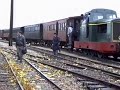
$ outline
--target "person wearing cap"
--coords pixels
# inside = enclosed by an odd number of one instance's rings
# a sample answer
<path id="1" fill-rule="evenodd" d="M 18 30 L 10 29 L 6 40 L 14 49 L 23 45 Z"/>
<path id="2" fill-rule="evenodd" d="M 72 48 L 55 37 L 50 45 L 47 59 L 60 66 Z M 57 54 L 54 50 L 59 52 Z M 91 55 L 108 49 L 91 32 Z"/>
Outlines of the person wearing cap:
<path id="1" fill-rule="evenodd" d="M 23 31 L 19 31 L 18 33 L 17 31 L 16 43 L 17 53 L 18 61 L 22 62 L 23 56 L 25 53 L 22 52 L 25 51 L 26 51 L 26 40 L 22 32 Z"/>
<path id="2" fill-rule="evenodd" d="M 57 55 L 58 53 L 58 49 L 60 52 L 60 46 L 59 48 L 60 40 L 60 39 L 56 33 L 55 32 L 53 38 L 52 43 L 52 47 L 54 55 Z"/>

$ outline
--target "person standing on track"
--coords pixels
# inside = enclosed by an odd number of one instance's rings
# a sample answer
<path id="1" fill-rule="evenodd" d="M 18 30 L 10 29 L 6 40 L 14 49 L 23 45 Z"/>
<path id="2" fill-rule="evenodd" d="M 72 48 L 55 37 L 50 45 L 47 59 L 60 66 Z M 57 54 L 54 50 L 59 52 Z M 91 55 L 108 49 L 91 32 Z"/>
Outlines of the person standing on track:
<path id="1" fill-rule="evenodd" d="M 54 55 L 57 55 L 58 53 L 58 49 L 60 52 L 60 46 L 59 48 L 60 43 L 60 39 L 56 33 L 54 33 L 54 35 L 52 43 L 52 47 Z"/>
<path id="2" fill-rule="evenodd" d="M 27 52 L 26 45 L 26 40 L 22 32 L 23 31 L 19 31 L 17 34 L 16 40 L 16 44 L 17 52 L 18 62 L 19 60 L 21 64 L 22 63 L 23 55 Z"/>

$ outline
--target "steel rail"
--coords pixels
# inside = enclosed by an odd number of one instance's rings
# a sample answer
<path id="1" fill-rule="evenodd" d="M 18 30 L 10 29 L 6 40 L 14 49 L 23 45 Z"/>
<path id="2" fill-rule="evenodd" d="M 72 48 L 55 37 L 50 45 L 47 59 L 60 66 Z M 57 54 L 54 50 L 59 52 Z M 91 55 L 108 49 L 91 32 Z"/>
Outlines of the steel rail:
<path id="1" fill-rule="evenodd" d="M 120 78 L 120 76 L 118 74 L 115 74 L 107 71 L 104 71 L 105 70 L 97 69 L 103 71 L 109 74 L 110 75 L 115 77 Z M 76 67 L 81 69 L 85 67 L 79 67 L 74 65 L 70 65 L 68 63 L 64 63 L 70 66 Z M 81 64 L 82 66 L 88 67 L 93 69 L 93 67 L 87 66 L 87 65 L 83 65 Z M 105 82 L 111 85 L 111 86 L 113 85 L 114 87 L 115 85 L 107 82 Z M 104 81 L 98 81 L 103 83 Z M 30 56 L 34 56 L 34 55 L 30 55 Z M 41 62 L 40 63 L 45 64 Z M 54 68 L 57 68 L 57 67 L 54 67 Z M 58 68 L 59 70 L 60 68 Z M 96 68 L 94 68 L 95 70 Z M 26 54 L 29 55 L 29 54 Z M 70 71 L 67 71 L 70 72 Z M 48 65 L 46 64 L 46 65 Z M 39 56 L 38 56 L 39 57 Z M 40 58 L 41 58 L 41 57 Z M 32 59 L 31 59 L 32 60 Z M 51 65 L 50 66 L 51 66 Z M 53 66 L 52 67 L 53 67 Z M 77 75 L 77 74 L 76 74 Z M 79 75 L 79 74 L 78 75 Z M 86 77 L 86 76 L 85 76 Z M 90 77 L 89 77 L 90 78 Z M 92 78 L 93 79 L 93 78 Z M 109 86 L 109 85 L 108 85 Z M 117 85 L 116 86 L 117 86 Z M 119 87 L 119 86 L 118 87 Z"/>
<path id="2" fill-rule="evenodd" d="M 72 64 L 71 64 L 69 63 L 70 64 L 63 62 L 61 61 L 63 60 L 58 61 L 60 60 L 57 61 L 60 62 L 70 65 L 74 67 L 80 68 L 84 68 L 87 67 L 93 69 L 99 70 L 108 74 L 112 76 L 114 76 L 120 79 L 120 74 L 115 73 L 105 70 L 91 66 L 90 66 L 83 64 L 77 62 L 73 60 L 74 61 L 70 61 L 69 59 L 64 58 L 60 56 L 57 56 L 58 58 L 69 61 L 69 62 L 73 62 L 74 63 Z M 77 66 L 73 65 L 73 64 L 77 64 L 81 66 Z M 47 53 L 45 53 L 52 56 L 53 54 Z M 42 58 L 38 56 L 36 56 L 39 58 Z M 30 55 L 33 56 L 34 58 L 34 55 Z M 27 55 L 29 55 L 28 53 Z M 86 60 L 85 58 L 84 60 Z M 103 63 L 102 65 L 104 65 Z M 116 68 L 115 66 L 114 68 Z M 43 52 L 43 51 L 42 50 L 42 52 Z M 54 57 L 55 56 L 53 56 L 53 57 Z M 98 62 L 98 64 L 99 64 L 99 63 Z M 106 64 L 105 63 L 105 65 L 106 65 Z M 82 67 L 82 66 L 83 66 L 84 67 Z M 112 67 L 112 66 L 111 65 L 111 67 Z M 117 68 L 118 70 L 118 67 Z"/>
<path id="3" fill-rule="evenodd" d="M 63 68 L 64 67 L 60 67 L 57 65 L 52 64 L 54 63 L 51 64 L 47 62 L 49 61 L 36 61 L 34 60 L 37 64 L 38 63 L 39 63 L 50 66 L 51 67 L 61 70 L 66 71 L 75 75 L 82 76 L 82 77 L 90 79 L 90 80 L 98 82 L 105 85 L 116 89 L 120 88 L 120 85 L 113 84 L 106 81 L 105 81 L 98 79 L 88 76 L 81 74 L 78 72 L 77 72 Z M 32 60 L 34 59 L 28 59 L 30 60 L 34 61 Z"/>
<path id="4" fill-rule="evenodd" d="M 19 88 L 19 90 L 25 90 L 21 84 L 14 71 L 10 65 L 8 61 L 8 58 L 2 53 L 1 53 L 4 57 L 4 58 L 9 66 L 11 71 L 13 74 L 18 84 Z"/>
<path id="5" fill-rule="evenodd" d="M 86 60 L 86 61 L 91 61 L 92 63 L 95 63 L 95 64 L 101 64 L 101 65 L 105 65 L 109 67 L 113 67 L 114 68 L 120 69 L 120 67 L 114 65 L 111 65 L 105 62 L 103 63 L 99 61 L 95 61 L 95 60 L 89 59 L 87 60 L 87 59 L 81 57 L 70 56 L 71 55 L 63 54 L 63 53 L 59 53 L 59 55 L 67 56 L 71 58 L 78 59 L 78 60 L 83 60 L 83 61 Z M 50 50 L 44 50 L 45 49 L 38 48 L 33 46 L 28 46 L 28 47 L 30 50 L 33 50 L 38 52 L 43 52 L 47 54 L 48 52 L 51 52 Z M 110 61 L 111 63 L 115 63 L 120 65 L 120 63 L 119 62 L 115 62 L 115 61 Z M 7 43 L 7 41 L 1 40 L 0 41 L 2 41 L 2 42 Z M 58 58 L 63 58 L 64 57 L 58 56 Z M 46 52 L 44 52 L 44 51 L 46 51 Z M 103 61 L 102 59 L 101 59 Z M 15 43 L 14 43 L 15 44 Z M 42 50 L 42 51 L 41 50 Z M 44 51 L 43 50 L 44 50 Z M 53 54 L 52 54 L 53 55 Z"/>
<path id="6" fill-rule="evenodd" d="M 108 86 L 113 86 L 117 88 L 117 89 L 120 88 L 120 86 L 106 82 L 104 81 L 105 82 L 102 81 L 98 81 L 100 82 L 108 84 Z M 40 63 L 48 65 L 47 63 L 42 63 L 42 62 Z M 54 67 L 58 68 L 55 66 L 50 65 L 50 66 Z M 86 76 L 89 78 L 92 78 L 90 77 Z M 67 71 L 70 72 L 72 71 Z M 72 72 L 75 73 L 77 72 Z M 60 67 L 59 69 L 61 69 Z M 86 77 L 85 75 L 84 77 Z M 94 79 L 93 77 L 92 79 Z M 78 73 L 78 75 L 79 75 L 79 74 Z"/>
<path id="7" fill-rule="evenodd" d="M 120 67 L 110 64 L 109 64 L 105 62 L 96 61 L 91 59 L 87 59 L 80 57 L 71 56 L 66 54 L 60 53 L 59 54 L 57 57 L 63 59 L 64 59 L 63 56 L 68 57 L 79 60 L 88 61 L 89 61 L 96 64 L 106 65 L 106 66 L 115 68 L 120 69 Z M 31 47 L 27 47 L 31 50 L 34 50 L 35 51 L 44 53 L 48 54 L 52 52 L 53 51 L 48 50 L 45 50 L 40 48 L 29 46 Z M 112 61 L 113 63 L 120 64 L 119 62 Z M 51 55 L 53 55 L 52 53 Z M 45 52 L 45 51 L 46 51 L 47 52 Z M 60 57 L 60 55 L 61 55 L 61 56 Z"/>
<path id="8" fill-rule="evenodd" d="M 45 79 L 56 88 L 59 90 L 63 90 L 53 82 L 45 75 L 36 67 L 30 62 L 28 60 L 24 59 L 24 61 L 28 63 L 33 69 L 37 71 L 37 73 L 43 77 Z"/>

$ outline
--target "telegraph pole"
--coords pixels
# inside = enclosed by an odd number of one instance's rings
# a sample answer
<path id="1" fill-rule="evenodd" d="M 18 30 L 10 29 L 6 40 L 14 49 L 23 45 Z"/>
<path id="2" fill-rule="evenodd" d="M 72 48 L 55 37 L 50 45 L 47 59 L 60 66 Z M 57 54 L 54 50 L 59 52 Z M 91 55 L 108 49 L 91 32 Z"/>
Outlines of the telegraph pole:
<path id="1" fill-rule="evenodd" d="M 13 5 L 14 1 L 12 0 L 11 0 L 11 4 L 10 15 L 10 25 L 9 38 L 9 46 L 12 46 L 12 37 L 13 25 Z"/>

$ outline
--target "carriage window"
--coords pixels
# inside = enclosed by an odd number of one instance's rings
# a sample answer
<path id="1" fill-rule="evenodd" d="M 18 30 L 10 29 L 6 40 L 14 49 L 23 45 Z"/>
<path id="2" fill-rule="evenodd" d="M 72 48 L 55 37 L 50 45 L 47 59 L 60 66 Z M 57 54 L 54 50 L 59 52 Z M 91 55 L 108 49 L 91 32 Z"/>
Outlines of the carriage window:
<path id="1" fill-rule="evenodd" d="M 66 23 L 64 23 L 64 28 L 66 31 Z"/>
<path id="2" fill-rule="evenodd" d="M 56 30 L 56 26 L 57 25 L 53 24 L 53 30 Z"/>
<path id="3" fill-rule="evenodd" d="M 59 27 L 58 27 L 60 31 L 61 29 L 61 24 L 59 22 Z"/>
<path id="4" fill-rule="evenodd" d="M 35 31 L 35 29 L 36 28 L 32 27 L 32 31 Z"/>
<path id="5" fill-rule="evenodd" d="M 61 22 L 61 30 L 60 28 L 61 32 L 63 29 L 62 28 L 63 26 Z"/>
<path id="6" fill-rule="evenodd" d="M 30 26 L 30 33 L 32 29 Z"/>
<path id="7" fill-rule="evenodd" d="M 38 29 L 38 27 L 35 27 L 36 32 Z"/>
<path id="8" fill-rule="evenodd" d="M 61 23 L 61 31 L 63 31 L 63 23 Z"/>
<path id="9" fill-rule="evenodd" d="M 39 30 L 40 28 L 38 25 L 37 29 Z"/>
<path id="10" fill-rule="evenodd" d="M 54 23 L 53 26 L 53 30 L 55 30 L 54 27 Z"/>
<path id="11" fill-rule="evenodd" d="M 60 25 L 60 32 L 62 28 L 61 22 Z"/>
<path id="12" fill-rule="evenodd" d="M 53 30 L 53 23 L 51 26 L 51 30 Z"/>
<path id="13" fill-rule="evenodd" d="M 54 23 L 54 28 L 56 31 L 56 25 Z"/>
<path id="14" fill-rule="evenodd" d="M 51 28 L 50 27 L 49 25 L 49 32 Z"/>
<path id="15" fill-rule="evenodd" d="M 64 27 L 64 23 L 62 23 L 63 32 L 65 30 Z"/>
<path id="16" fill-rule="evenodd" d="M 30 27 L 28 27 L 28 31 L 30 31 Z"/>
<path id="17" fill-rule="evenodd" d="M 98 33 L 106 33 L 107 31 L 107 24 L 102 24 L 97 26 L 98 30 Z"/>
<path id="18" fill-rule="evenodd" d="M 49 31 L 49 26 L 47 26 L 47 31 Z"/>

